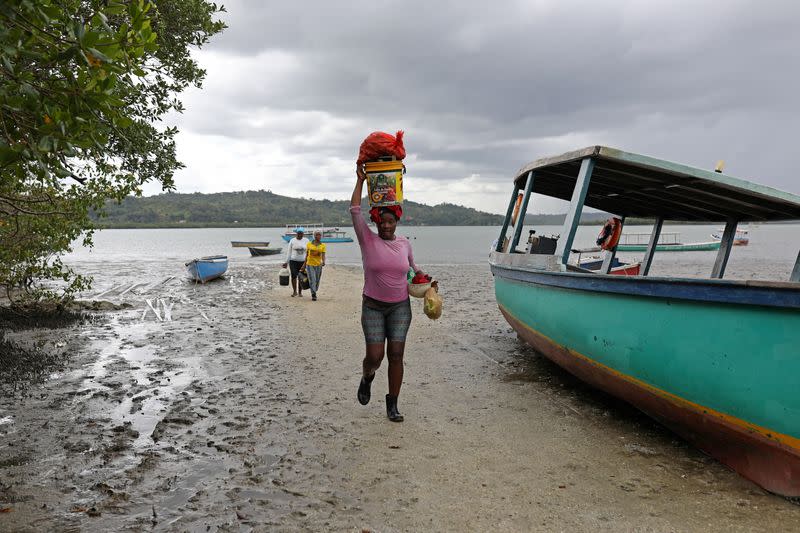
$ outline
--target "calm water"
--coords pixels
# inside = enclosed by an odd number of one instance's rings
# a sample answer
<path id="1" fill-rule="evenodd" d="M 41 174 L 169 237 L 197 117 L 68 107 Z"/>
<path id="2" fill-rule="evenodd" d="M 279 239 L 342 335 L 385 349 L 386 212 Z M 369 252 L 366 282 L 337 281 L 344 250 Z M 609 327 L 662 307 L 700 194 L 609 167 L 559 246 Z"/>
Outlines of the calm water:
<path id="1" fill-rule="evenodd" d="M 189 229 L 119 229 L 98 231 L 95 236 L 95 247 L 91 250 L 78 246 L 64 260 L 79 268 L 81 263 L 174 263 L 176 270 L 183 271 L 183 262 L 196 257 L 221 254 L 227 255 L 232 263 L 240 262 L 274 264 L 283 262 L 283 255 L 251 258 L 246 248 L 231 248 L 231 240 L 268 240 L 271 248 L 279 246 L 285 251 L 287 245 L 280 237 L 284 228 L 193 228 Z M 762 279 L 787 279 L 800 249 L 800 225 L 773 225 L 750 225 L 750 246 L 736 246 L 731 255 L 726 277 Z M 417 262 L 421 267 L 467 264 L 486 264 L 489 248 L 500 232 L 498 227 L 401 227 L 397 231 L 411 240 Z M 717 252 L 675 252 L 656 254 L 652 274 L 657 275 L 682 275 L 708 277 Z M 356 242 L 328 244 L 328 262 L 332 264 L 360 265 L 360 252 Z M 684 242 L 702 242 L 711 240 L 710 234 L 721 227 L 717 225 L 697 226 L 665 226 L 663 231 L 677 231 Z M 575 241 L 575 247 L 590 247 L 600 230 L 599 226 L 580 226 Z M 535 226 L 539 235 L 559 234 L 562 228 L 558 226 Z M 626 226 L 625 231 L 630 233 L 649 232 L 648 226 Z M 620 253 L 622 260 L 642 259 L 643 253 Z M 352 228 L 341 228 L 353 236 Z M 527 235 L 527 226 L 523 232 L 523 241 Z"/>

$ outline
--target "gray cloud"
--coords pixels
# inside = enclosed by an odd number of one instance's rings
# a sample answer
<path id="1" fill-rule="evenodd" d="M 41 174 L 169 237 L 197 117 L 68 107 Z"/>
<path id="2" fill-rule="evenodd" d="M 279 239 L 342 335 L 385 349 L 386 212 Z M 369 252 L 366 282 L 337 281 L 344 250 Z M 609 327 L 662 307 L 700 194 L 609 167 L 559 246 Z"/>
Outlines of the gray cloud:
<path id="1" fill-rule="evenodd" d="M 209 72 L 204 90 L 186 94 L 187 113 L 175 120 L 191 136 L 213 136 L 282 156 L 280 169 L 292 168 L 297 189 L 312 190 L 317 182 L 321 193 L 347 196 L 353 159 L 364 136 L 375 129 L 406 129 L 411 178 L 449 183 L 479 175 L 479 183 L 503 185 L 514 171 L 529 160 L 591 144 L 605 144 L 707 168 L 725 158 L 731 174 L 799 193 L 800 189 L 791 172 L 793 131 L 798 109 L 800 35 L 794 28 L 800 7 L 791 2 L 718 1 L 582 2 L 557 1 L 475 2 L 374 1 L 369 3 L 315 2 L 260 2 L 226 1 L 228 30 L 197 56 Z M 471 197 L 472 206 L 498 211 L 505 201 L 505 192 Z M 251 188 L 248 167 L 240 166 L 241 180 L 226 183 L 229 188 Z M 179 188 L 200 171 L 187 159 L 188 168 L 179 175 Z M 273 180 L 282 183 L 275 174 L 260 170 L 259 180 Z M 330 177 L 335 168 L 346 175 Z"/>

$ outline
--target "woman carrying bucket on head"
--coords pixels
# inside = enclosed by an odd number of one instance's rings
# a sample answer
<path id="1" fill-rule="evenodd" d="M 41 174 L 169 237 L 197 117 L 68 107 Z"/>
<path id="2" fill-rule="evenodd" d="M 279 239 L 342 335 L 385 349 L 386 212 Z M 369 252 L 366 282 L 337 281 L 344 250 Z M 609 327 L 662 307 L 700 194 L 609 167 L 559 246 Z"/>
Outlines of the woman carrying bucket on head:
<path id="1" fill-rule="evenodd" d="M 371 208 L 370 217 L 377 227 L 377 234 L 370 230 L 361 213 L 361 201 L 363 184 L 367 176 L 359 164 L 357 168 L 357 179 L 351 199 L 350 211 L 356 236 L 361 250 L 365 281 L 362 298 L 361 322 L 366 344 L 366 354 L 363 360 L 363 371 L 357 394 L 358 401 L 364 406 L 370 401 L 372 381 L 385 355 L 388 359 L 388 372 L 389 392 L 386 396 L 386 406 L 388 419 L 399 423 L 404 418 L 398 411 L 397 403 L 403 377 L 403 360 L 406 337 L 412 317 L 408 291 L 407 273 L 410 266 L 416 272 L 421 272 L 414 262 L 411 246 L 407 238 L 395 235 L 398 220 L 402 215 L 402 208 L 398 204 Z"/>

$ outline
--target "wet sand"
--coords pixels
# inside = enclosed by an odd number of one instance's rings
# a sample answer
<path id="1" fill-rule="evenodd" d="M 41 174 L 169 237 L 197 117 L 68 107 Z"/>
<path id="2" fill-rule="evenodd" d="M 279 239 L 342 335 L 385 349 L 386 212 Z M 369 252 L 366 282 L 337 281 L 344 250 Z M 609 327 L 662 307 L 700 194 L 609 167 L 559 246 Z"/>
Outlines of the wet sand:
<path id="1" fill-rule="evenodd" d="M 0 530 L 17 531 L 363 531 L 753 531 L 800 530 L 800 505 L 769 494 L 694 449 L 630 407 L 584 386 L 518 341 L 497 310 L 487 266 L 469 266 L 452 273 L 430 269 L 440 280 L 445 306 L 441 321 L 426 318 L 417 299 L 406 355 L 406 375 L 399 406 L 407 420 L 396 425 L 385 418 L 386 367 L 380 369 L 370 405 L 363 407 L 355 401 L 363 344 L 359 323 L 361 271 L 351 267 L 326 267 L 319 301 L 289 297 L 290 291 L 278 286 L 275 266 L 234 263 L 225 279 L 201 287 L 154 270 L 152 284 L 116 289 L 111 276 L 98 280 L 97 296 L 133 307 L 101 313 L 82 323 L 57 329 L 10 332 L 9 337 L 57 354 L 52 372 L 43 382 L 3 383 L 0 399 Z M 165 303 L 171 320 L 158 320 L 147 299 L 164 319 Z"/>

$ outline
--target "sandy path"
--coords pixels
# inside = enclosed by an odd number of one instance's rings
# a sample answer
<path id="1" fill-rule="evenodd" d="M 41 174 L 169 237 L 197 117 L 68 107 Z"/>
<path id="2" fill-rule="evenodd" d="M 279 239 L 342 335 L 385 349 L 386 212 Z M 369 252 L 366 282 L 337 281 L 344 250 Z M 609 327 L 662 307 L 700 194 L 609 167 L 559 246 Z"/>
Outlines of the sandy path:
<path id="1" fill-rule="evenodd" d="M 437 323 L 427 319 L 416 300 L 400 407 L 407 420 L 400 425 L 387 422 L 382 401 L 386 390 L 385 365 L 373 387 L 373 403 L 363 408 L 354 396 L 363 348 L 359 320 L 361 278 L 358 269 L 327 267 L 318 302 L 291 297 L 284 287 L 272 287 L 273 269 L 241 265 L 224 281 L 204 287 L 171 284 L 172 321 L 159 322 L 139 306 L 70 330 L 46 333 L 52 339 L 67 339 L 71 365 L 47 382 L 1 397 L 0 423 L 0 510 L 0 530 L 325 531 L 468 531 L 497 530 L 522 531 L 751 531 L 800 530 L 800 507 L 765 492 L 696 451 L 632 409 L 584 387 L 519 343 L 497 312 L 486 267 L 464 267 L 457 275 L 440 273 L 446 314 Z"/>
<path id="2" fill-rule="evenodd" d="M 360 495 L 363 524 L 381 531 L 404 530 L 557 530 L 750 531 L 800 528 L 800 508 L 766 493 L 686 445 L 635 411 L 582 386 L 516 341 L 496 311 L 490 290 L 491 276 L 482 268 L 465 276 L 478 288 L 457 288 L 458 281 L 440 273 L 446 305 L 444 318 L 436 323 L 425 317 L 417 300 L 408 351 L 405 385 L 400 400 L 406 422 L 395 425 L 386 421 L 381 400 L 386 391 L 385 367 L 373 389 L 374 404 L 362 408 L 354 400 L 358 362 L 362 348 L 357 319 L 360 279 L 335 271 L 327 280 L 325 300 L 299 308 L 304 319 L 320 325 L 320 332 L 342 332 L 330 341 L 330 356 L 315 360 L 319 373 L 328 376 L 334 391 L 316 387 L 311 402 L 322 406 L 327 419 L 343 419 L 341 454 L 335 464 L 349 493 Z"/>

